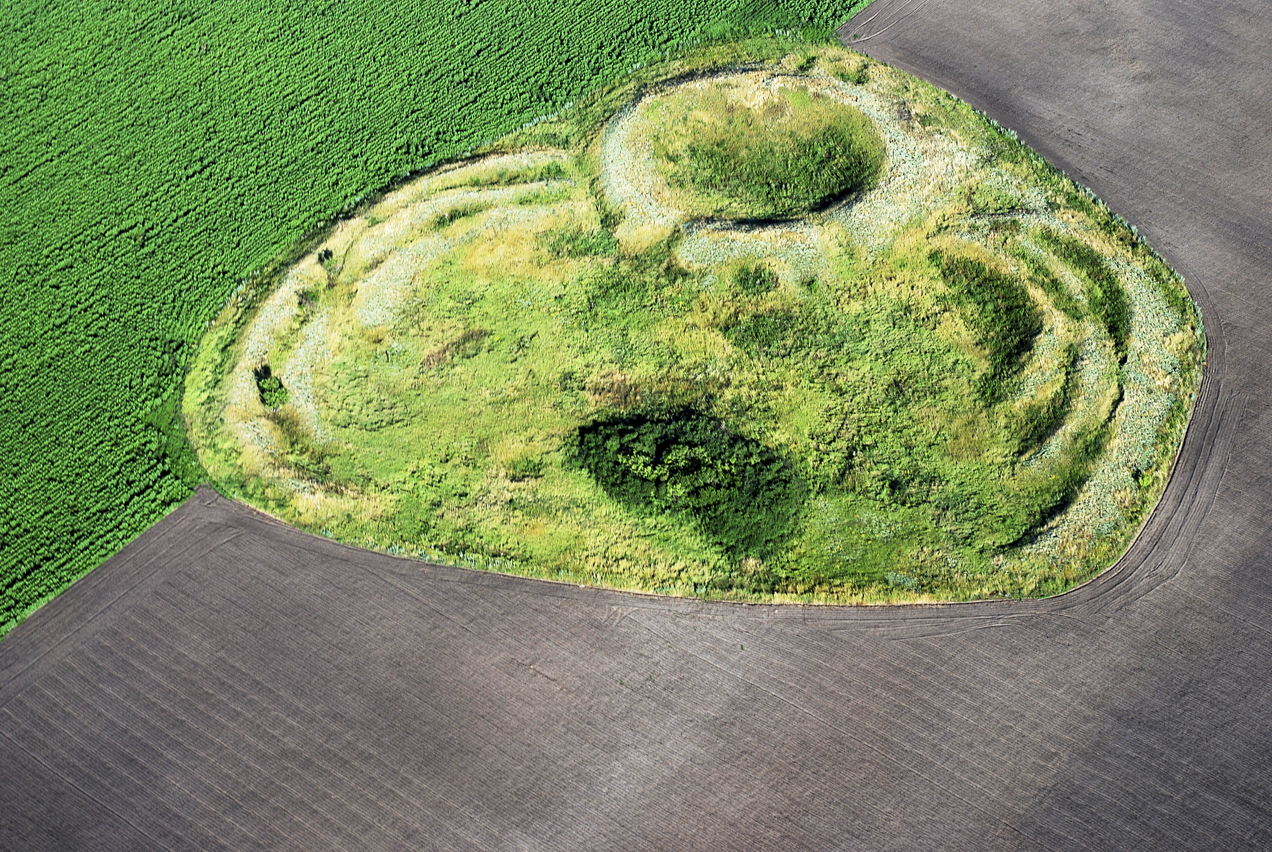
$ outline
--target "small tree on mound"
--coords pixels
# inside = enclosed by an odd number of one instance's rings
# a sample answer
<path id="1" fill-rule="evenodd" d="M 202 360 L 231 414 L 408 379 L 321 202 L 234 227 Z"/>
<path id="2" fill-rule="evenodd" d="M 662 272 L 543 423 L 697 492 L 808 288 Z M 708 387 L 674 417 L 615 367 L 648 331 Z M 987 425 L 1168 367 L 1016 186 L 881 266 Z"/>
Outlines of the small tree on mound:
<path id="1" fill-rule="evenodd" d="M 278 377 L 273 375 L 268 364 L 257 367 L 254 373 L 260 400 L 265 407 L 271 409 L 277 409 L 287 404 L 289 397 L 288 392 Z"/>

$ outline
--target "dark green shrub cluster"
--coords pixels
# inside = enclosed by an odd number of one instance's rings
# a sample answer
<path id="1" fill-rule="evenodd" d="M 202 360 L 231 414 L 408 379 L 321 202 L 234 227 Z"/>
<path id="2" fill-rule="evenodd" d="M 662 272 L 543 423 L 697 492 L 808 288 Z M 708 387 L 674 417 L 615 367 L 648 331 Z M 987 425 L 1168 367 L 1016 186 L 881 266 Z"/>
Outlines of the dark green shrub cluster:
<path id="1" fill-rule="evenodd" d="M 1031 349 L 1034 339 L 1042 330 L 1043 324 L 1040 312 L 1019 280 L 991 269 L 979 261 L 963 256 L 934 253 L 933 257 L 939 265 L 942 278 L 968 326 L 988 353 L 990 367 L 981 380 L 981 391 L 986 400 L 992 402 L 1002 398 L 1006 392 L 1005 382 L 1018 370 L 1021 358 Z"/>
<path id="2" fill-rule="evenodd" d="M 753 296 L 760 295 L 772 291 L 778 284 L 777 274 L 766 264 L 761 263 L 757 264 L 745 264 L 738 268 L 734 276 L 734 283 L 744 295 Z"/>
<path id="3" fill-rule="evenodd" d="M 1040 236 L 1048 249 L 1085 277 L 1090 285 L 1088 299 L 1092 311 L 1105 327 L 1113 340 L 1120 361 L 1125 362 L 1130 327 L 1129 304 L 1125 291 L 1115 273 L 1110 269 L 1103 256 L 1092 247 L 1077 239 L 1062 235 L 1050 229 L 1044 229 Z"/>
<path id="4" fill-rule="evenodd" d="M 288 392 L 278 377 L 272 374 L 270 366 L 265 364 L 255 370 L 255 378 L 261 403 L 268 409 L 277 409 L 287 404 L 289 397 Z"/>
<path id="5" fill-rule="evenodd" d="M 685 410 L 600 420 L 580 428 L 571 451 L 573 462 L 587 470 L 611 497 L 637 512 L 672 513 L 690 517 L 718 545 L 735 558 L 750 556 L 764 558 L 781 546 L 796 527 L 806 487 L 789 462 L 760 443 L 731 432 L 723 422 L 698 411 Z"/>

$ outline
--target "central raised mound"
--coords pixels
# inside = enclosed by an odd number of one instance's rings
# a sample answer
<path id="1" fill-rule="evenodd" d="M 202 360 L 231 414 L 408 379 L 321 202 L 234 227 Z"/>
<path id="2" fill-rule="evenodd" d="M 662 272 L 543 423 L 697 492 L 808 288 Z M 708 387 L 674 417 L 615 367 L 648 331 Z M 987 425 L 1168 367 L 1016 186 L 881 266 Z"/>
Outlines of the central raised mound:
<path id="1" fill-rule="evenodd" d="M 1203 349 L 1197 315 L 1180 282 L 1127 228 L 1047 165 L 948 95 L 845 50 L 753 42 L 705 51 L 641 74 L 471 160 L 422 176 L 363 206 L 229 306 L 205 339 L 187 383 L 186 419 L 205 466 L 218 485 L 294 523 L 349 542 L 459 564 L 649 591 L 769 600 L 902 601 L 1055 593 L 1115 558 L 1163 488 L 1198 379 Z"/>
<path id="2" fill-rule="evenodd" d="M 757 86 L 747 78 L 717 78 L 680 86 L 643 105 L 641 120 L 653 150 L 657 167 L 670 186 L 680 190 L 679 204 L 698 215 L 750 219 L 771 219 L 809 213 L 847 195 L 872 187 L 881 173 L 885 157 L 884 145 L 871 121 L 857 109 L 820 91 L 816 81 L 790 76 L 774 86 Z"/>

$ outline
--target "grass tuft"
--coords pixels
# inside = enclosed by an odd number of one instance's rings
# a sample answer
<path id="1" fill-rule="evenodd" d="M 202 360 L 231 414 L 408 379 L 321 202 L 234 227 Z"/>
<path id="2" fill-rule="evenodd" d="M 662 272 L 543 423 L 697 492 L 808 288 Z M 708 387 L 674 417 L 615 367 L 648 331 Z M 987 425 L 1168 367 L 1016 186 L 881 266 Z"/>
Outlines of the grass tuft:
<path id="1" fill-rule="evenodd" d="M 948 255 L 938 252 L 931 255 L 939 266 L 942 279 L 966 322 L 988 353 L 990 369 L 982 376 L 979 386 L 982 396 L 990 403 L 1000 401 L 1009 392 L 1008 381 L 1019 369 L 1021 360 L 1033 345 L 1033 340 L 1043 329 L 1042 317 L 1022 283 L 1016 278 L 992 270 L 980 261 L 960 255 Z"/>
<path id="2" fill-rule="evenodd" d="M 1088 292 L 1088 300 L 1092 311 L 1108 331 L 1113 341 L 1120 361 L 1125 363 L 1130 329 L 1130 307 L 1126 293 L 1115 272 L 1108 266 L 1103 255 L 1081 240 L 1060 234 L 1053 229 L 1043 229 L 1041 236 L 1044 243 L 1053 253 L 1085 278 L 1091 286 Z"/>

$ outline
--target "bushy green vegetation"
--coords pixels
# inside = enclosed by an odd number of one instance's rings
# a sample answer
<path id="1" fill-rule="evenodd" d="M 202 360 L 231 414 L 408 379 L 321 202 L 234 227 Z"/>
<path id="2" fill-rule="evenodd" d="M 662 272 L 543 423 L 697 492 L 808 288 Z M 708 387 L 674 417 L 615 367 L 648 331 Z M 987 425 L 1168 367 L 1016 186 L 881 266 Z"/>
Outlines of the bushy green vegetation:
<path id="1" fill-rule="evenodd" d="M 289 394 L 277 376 L 272 375 L 271 368 L 267 364 L 255 369 L 254 374 L 261 403 L 268 409 L 277 409 L 287 404 L 289 400 Z"/>
<path id="2" fill-rule="evenodd" d="M 538 241 L 554 258 L 575 258 L 592 256 L 611 255 L 617 252 L 618 243 L 613 234 L 603 229 L 583 230 L 573 226 L 541 234 Z"/>
<path id="3" fill-rule="evenodd" d="M 767 264 L 742 263 L 734 274 L 734 283 L 743 294 L 749 296 L 758 296 L 772 291 L 778 284 L 778 276 Z"/>
<path id="4" fill-rule="evenodd" d="M 560 115 L 492 145 L 491 154 L 402 185 L 368 202 L 274 279 L 221 312 L 195 357 L 184 404 L 192 438 L 217 486 L 301 526 L 348 542 L 458 564 L 623 588 L 755 600 L 841 601 L 932 600 L 1055 593 L 1107 565 L 1161 490 L 1199 373 L 1202 347 L 1195 312 L 1177 311 L 1180 282 L 1112 220 L 1045 164 L 947 96 L 881 65 L 854 83 L 861 59 L 839 48 L 789 48 L 719 47 L 636 73 Z M 679 90 L 663 80 L 688 80 L 699 108 L 764 108 L 757 91 L 805 90 L 825 98 L 850 93 L 903 156 L 886 160 L 902 174 L 848 202 L 785 222 L 721 222 L 711 193 L 660 182 L 655 149 L 642 176 L 640 158 L 612 139 L 645 140 Z M 292 400 L 275 411 L 235 389 L 265 362 L 274 365 Z M 924 155 L 978 164 L 963 181 L 920 183 Z M 1126 332 L 1119 345 L 1108 304 L 1121 293 Z M 930 147 L 921 156 L 895 140 L 904 134 Z M 436 218 L 462 206 L 471 211 L 436 228 Z M 712 87 L 729 88 L 738 100 L 714 98 Z M 901 92 L 912 116 L 895 117 Z"/>
<path id="5" fill-rule="evenodd" d="M 692 41 L 778 27 L 828 32 L 853 9 L 801 0 L 539 3 L 364 0 L 320 7 L 293 3 L 95 4 L 21 1 L 7 5 L 0 41 L 5 94 L 1 101 L 0 278 L 6 297 L 0 308 L 0 389 L 5 401 L 0 443 L 0 635 L 32 609 L 117 550 L 190 494 L 203 475 L 183 436 L 178 411 L 182 372 L 207 322 L 239 284 L 276 260 L 302 237 L 367 194 L 410 172 L 452 157 L 558 110 L 610 79 Z"/>
<path id="6" fill-rule="evenodd" d="M 761 109 L 750 109 L 737 105 L 734 91 L 710 88 L 688 90 L 665 99 L 661 105 L 659 123 L 650 135 L 672 185 L 695 191 L 710 214 L 757 219 L 792 216 L 816 210 L 841 197 L 871 187 L 881 172 L 885 156 L 883 143 L 871 122 L 855 108 L 800 88 L 780 88 Z"/>
<path id="7" fill-rule="evenodd" d="M 582 466 L 612 498 L 639 513 L 659 514 L 668 512 L 689 515 L 729 557 L 767 559 L 780 552 L 802 511 L 806 488 L 790 464 L 772 449 L 730 431 L 725 422 L 689 409 L 612 417 L 583 425 L 576 434 L 575 445 L 567 450 L 570 460 Z"/>

